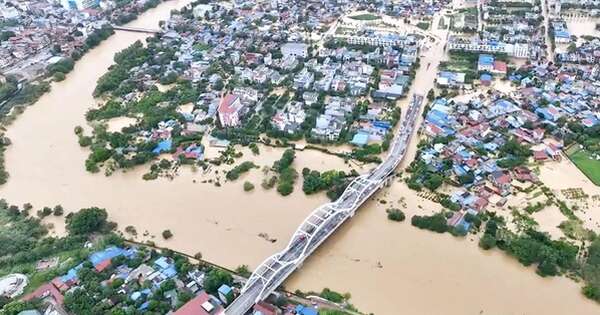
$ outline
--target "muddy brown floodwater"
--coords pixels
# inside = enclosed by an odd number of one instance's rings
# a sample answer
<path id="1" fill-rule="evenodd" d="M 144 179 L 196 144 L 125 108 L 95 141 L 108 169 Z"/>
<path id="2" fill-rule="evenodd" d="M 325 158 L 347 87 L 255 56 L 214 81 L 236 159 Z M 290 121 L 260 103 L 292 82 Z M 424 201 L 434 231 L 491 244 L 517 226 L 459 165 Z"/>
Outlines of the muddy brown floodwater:
<path id="1" fill-rule="evenodd" d="M 306 197 L 298 184 L 292 196 L 280 197 L 274 190 L 265 191 L 259 186 L 263 176 L 259 169 L 253 170 L 235 182 L 218 187 L 200 182 L 218 175 L 182 169 L 180 175 L 171 181 L 164 179 L 148 182 L 141 179 L 144 169 L 116 173 L 109 177 L 87 173 L 83 167 L 88 151 L 79 147 L 73 128 L 77 125 L 86 125 L 84 114 L 95 103 L 92 94 L 96 81 L 112 62 L 113 54 L 148 35 L 138 33 L 118 32 L 81 59 L 65 81 L 53 84 L 51 92 L 45 95 L 10 126 L 7 132 L 13 143 L 6 152 L 6 163 L 10 176 L 9 182 L 0 188 L 0 196 L 15 204 L 30 202 L 36 207 L 61 204 L 69 211 L 91 206 L 105 207 L 121 229 L 129 225 L 135 226 L 139 234 L 149 231 L 146 239 L 192 254 L 201 251 L 206 259 L 228 267 L 246 264 L 253 268 L 266 257 L 285 246 L 289 237 L 308 213 L 327 199 L 324 195 Z M 421 231 L 410 226 L 408 222 L 395 224 L 387 221 L 383 205 L 373 202 L 366 206 L 331 239 L 324 244 L 286 284 L 289 289 L 319 290 L 326 287 L 353 294 L 352 301 L 359 309 L 379 314 L 505 314 L 598 314 L 600 307 L 582 297 L 577 284 L 563 278 L 543 279 L 498 252 L 485 253 L 479 250 L 474 242 Z M 438 206 L 416 196 L 399 183 L 376 196 L 391 202 L 404 197 L 407 214 L 432 211 Z M 339 159 L 312 151 L 299 152 L 295 165 L 298 171 L 304 166 L 320 170 L 350 168 Z M 159 21 L 168 17 L 170 11 L 190 1 L 167 1 L 142 15 L 132 25 L 140 27 L 156 27 Z M 245 159 L 253 160 L 261 166 L 270 165 L 281 156 L 283 150 L 263 147 L 258 157 L 243 149 Z M 247 180 L 257 185 L 255 191 L 245 193 L 241 185 Z M 169 228 L 175 236 L 169 241 L 163 241 L 159 234 Z M 56 218 L 51 218 L 57 234 L 64 233 L 64 228 Z M 264 233 L 277 242 L 270 242 L 257 235 Z M 353 167 L 362 172 L 367 170 Z"/>

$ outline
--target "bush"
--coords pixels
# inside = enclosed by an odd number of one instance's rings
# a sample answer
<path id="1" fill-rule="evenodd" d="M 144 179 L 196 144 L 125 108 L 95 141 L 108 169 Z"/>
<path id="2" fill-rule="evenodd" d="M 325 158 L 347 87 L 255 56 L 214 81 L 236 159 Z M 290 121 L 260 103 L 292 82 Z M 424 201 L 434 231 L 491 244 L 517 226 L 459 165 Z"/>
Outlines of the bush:
<path id="1" fill-rule="evenodd" d="M 256 187 L 250 182 L 245 182 L 243 187 L 244 191 L 245 191 L 247 192 L 252 190 Z"/>
<path id="2" fill-rule="evenodd" d="M 425 229 L 433 231 L 439 233 L 444 233 L 450 230 L 447 224 L 447 220 L 443 214 L 439 213 L 431 216 L 420 216 L 416 215 L 411 218 L 411 224 L 421 229 Z"/>
<path id="3" fill-rule="evenodd" d="M 258 167 L 253 163 L 254 162 L 246 161 L 235 167 L 226 174 L 226 179 L 232 181 L 238 179 L 241 175 L 242 174 L 247 172 L 253 168 L 254 168 Z"/>
<path id="4" fill-rule="evenodd" d="M 461 206 L 458 204 L 453 202 L 448 198 L 443 198 L 440 202 L 441 205 L 446 208 L 453 211 L 457 211 L 461 209 Z"/>
<path id="5" fill-rule="evenodd" d="M 277 186 L 277 190 L 282 196 L 286 196 L 292 193 L 294 187 L 294 183 L 298 175 L 295 169 L 291 168 L 292 167 L 287 167 L 281 171 L 278 184 Z"/>
<path id="6" fill-rule="evenodd" d="M 60 72 L 55 72 L 53 75 L 54 80 L 58 82 L 65 80 L 66 77 L 64 73 Z"/>
<path id="7" fill-rule="evenodd" d="M 62 206 L 60 205 L 58 205 L 54 207 L 53 211 L 53 215 L 56 216 L 62 216 L 64 212 L 64 210 Z"/>
<path id="8" fill-rule="evenodd" d="M 295 154 L 294 150 L 290 149 L 286 149 L 283 154 L 281 159 L 277 161 L 275 161 L 273 167 L 276 171 L 280 173 L 291 165 L 295 158 Z"/>
<path id="9" fill-rule="evenodd" d="M 131 225 L 130 225 L 126 227 L 125 228 L 125 232 L 127 232 L 127 233 L 135 236 L 136 234 L 137 236 L 137 231 L 135 227 Z"/>
<path id="10" fill-rule="evenodd" d="M 44 207 L 43 209 L 38 211 L 37 214 L 39 218 L 43 218 L 48 216 L 52 214 L 52 209 L 49 207 Z"/>
<path id="11" fill-rule="evenodd" d="M 488 234 L 484 234 L 480 240 L 479 243 L 479 247 L 480 247 L 485 250 L 488 250 L 494 248 L 496 245 L 496 238 Z"/>
<path id="12" fill-rule="evenodd" d="M 243 277 L 248 278 L 250 277 L 252 273 L 249 269 L 247 265 L 240 265 L 235 269 L 235 273 Z"/>
<path id="13" fill-rule="evenodd" d="M 158 178 L 158 174 L 155 172 L 149 172 L 144 174 L 143 173 L 142 179 L 147 181 L 152 180 L 154 180 Z"/>
<path id="14" fill-rule="evenodd" d="M 344 295 L 329 289 L 330 288 L 324 288 L 320 294 L 319 295 L 320 297 L 332 302 L 336 303 L 340 303 L 344 302 L 345 298 Z"/>
<path id="15" fill-rule="evenodd" d="M 289 183 L 285 182 L 278 184 L 277 189 L 277 190 L 282 196 L 286 196 L 292 193 L 293 191 L 293 185 Z"/>
<path id="16" fill-rule="evenodd" d="M 260 151 L 256 143 L 251 143 L 249 146 L 249 147 L 251 151 L 254 155 L 258 155 L 260 152 Z"/>
<path id="17" fill-rule="evenodd" d="M 387 217 L 389 220 L 401 222 L 405 220 L 405 214 L 399 209 L 388 209 L 387 212 Z"/>
<path id="18" fill-rule="evenodd" d="M 272 188 L 276 185 L 278 179 L 277 176 L 272 176 L 267 179 L 266 177 L 261 184 L 262 188 L 268 190 Z"/>
<path id="19" fill-rule="evenodd" d="M 164 230 L 162 233 L 162 237 L 166 240 L 167 240 L 173 237 L 173 235 L 171 231 L 169 230 Z"/>
<path id="20" fill-rule="evenodd" d="M 92 138 L 88 136 L 81 136 L 78 141 L 79 145 L 82 147 L 87 147 L 91 145 L 92 143 Z"/>

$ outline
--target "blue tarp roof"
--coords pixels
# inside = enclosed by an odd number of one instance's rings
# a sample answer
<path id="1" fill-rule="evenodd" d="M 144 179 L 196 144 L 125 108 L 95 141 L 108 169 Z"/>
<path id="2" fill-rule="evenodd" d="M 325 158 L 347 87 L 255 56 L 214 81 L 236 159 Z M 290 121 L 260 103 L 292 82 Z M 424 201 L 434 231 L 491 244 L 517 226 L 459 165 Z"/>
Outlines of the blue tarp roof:
<path id="1" fill-rule="evenodd" d="M 373 125 L 376 127 L 387 129 L 390 129 L 391 127 L 391 126 L 390 122 L 386 121 L 381 121 L 377 120 L 373 122 Z"/>
<path id="2" fill-rule="evenodd" d="M 168 140 L 164 140 L 158 143 L 157 147 L 153 150 L 153 153 L 158 154 L 162 153 L 163 152 L 169 151 L 171 150 L 172 142 L 170 139 Z"/>
<path id="3" fill-rule="evenodd" d="M 300 315 L 318 315 L 318 313 L 316 309 L 302 305 L 297 305 L 295 311 L 296 309 L 296 313 Z"/>
<path id="4" fill-rule="evenodd" d="M 554 31 L 554 35 L 555 37 L 566 38 L 570 38 L 570 36 L 569 32 L 562 30 L 556 30 Z"/>

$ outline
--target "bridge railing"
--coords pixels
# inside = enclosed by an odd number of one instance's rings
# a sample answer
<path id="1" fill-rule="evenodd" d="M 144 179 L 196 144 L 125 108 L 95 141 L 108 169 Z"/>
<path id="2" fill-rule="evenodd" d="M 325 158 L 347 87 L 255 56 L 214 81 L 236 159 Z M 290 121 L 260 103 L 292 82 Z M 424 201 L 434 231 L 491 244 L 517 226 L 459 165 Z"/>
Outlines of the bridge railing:
<path id="1" fill-rule="evenodd" d="M 339 198 L 334 202 L 328 203 L 317 208 L 309 214 L 296 230 L 286 247 L 282 250 L 264 260 L 257 268 L 243 287 L 240 295 L 228 309 L 235 307 L 250 309 L 251 305 L 260 301 L 275 289 L 326 239 L 342 224 L 369 198 L 381 187 L 385 178 L 391 174 L 400 163 L 404 156 L 407 144 L 410 140 L 420 105 L 424 97 L 414 95 L 399 132 L 395 137 L 391 149 L 383 163 L 368 173 L 355 178 L 347 187 Z M 248 294 L 252 295 L 242 300 L 243 305 L 237 305 L 235 301 Z M 234 315 L 239 314 L 228 313 Z"/>

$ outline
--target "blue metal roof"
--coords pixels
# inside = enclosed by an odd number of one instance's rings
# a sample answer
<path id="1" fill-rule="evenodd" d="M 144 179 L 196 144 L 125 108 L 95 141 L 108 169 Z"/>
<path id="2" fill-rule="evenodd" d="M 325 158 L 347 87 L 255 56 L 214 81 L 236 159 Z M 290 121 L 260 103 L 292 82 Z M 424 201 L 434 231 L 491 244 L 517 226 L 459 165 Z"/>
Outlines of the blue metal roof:
<path id="1" fill-rule="evenodd" d="M 63 283 L 65 283 L 69 281 L 77 279 L 77 271 L 83 267 L 83 262 L 75 267 L 70 269 L 67 273 L 60 278 Z"/>
<path id="2" fill-rule="evenodd" d="M 163 256 L 162 256 L 155 260 L 154 264 L 160 268 L 161 269 L 166 269 L 168 268 L 173 264 L 169 263 L 169 262 L 167 257 Z"/>
<path id="3" fill-rule="evenodd" d="M 232 292 L 232 288 L 229 286 L 225 284 L 224 284 L 219 287 L 218 292 L 223 293 L 221 294 L 227 295 Z"/>
<path id="4" fill-rule="evenodd" d="M 125 251 L 122 249 L 115 246 L 112 246 L 107 248 L 102 251 L 96 252 L 90 255 L 89 259 L 92 263 L 95 266 L 102 262 L 103 261 L 122 255 Z"/>
<path id="5" fill-rule="evenodd" d="M 351 143 L 359 146 L 363 146 L 367 144 L 368 143 L 369 135 L 365 133 L 360 132 L 355 134 L 351 142 Z"/>
<path id="6" fill-rule="evenodd" d="M 478 62 L 479 64 L 488 65 L 493 65 L 494 61 L 494 57 L 492 55 L 482 54 L 478 56 L 480 57 L 479 58 Z"/>

